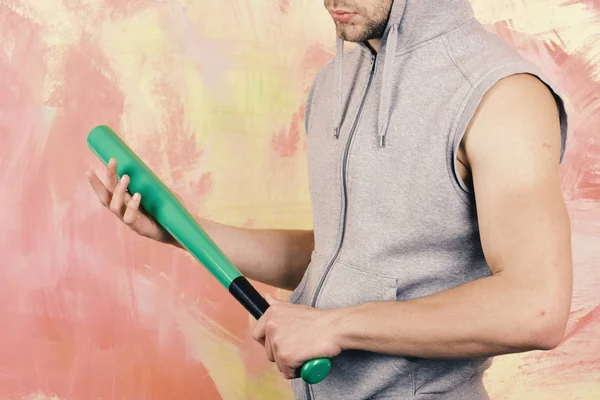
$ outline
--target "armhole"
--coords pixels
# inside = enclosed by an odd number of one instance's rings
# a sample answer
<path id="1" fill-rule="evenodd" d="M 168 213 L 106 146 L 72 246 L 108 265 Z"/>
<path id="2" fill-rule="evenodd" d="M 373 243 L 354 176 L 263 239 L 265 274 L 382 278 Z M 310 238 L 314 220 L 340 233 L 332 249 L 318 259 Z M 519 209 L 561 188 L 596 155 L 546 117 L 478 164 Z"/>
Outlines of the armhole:
<path id="1" fill-rule="evenodd" d="M 453 125 L 449 139 L 448 146 L 448 167 L 453 185 L 459 194 L 464 200 L 469 202 L 474 199 L 474 193 L 464 182 L 460 175 L 457 158 L 458 150 L 467 128 L 472 119 L 484 96 L 498 81 L 506 77 L 517 74 L 529 74 L 534 76 L 540 80 L 552 93 L 556 103 L 559 115 L 561 136 L 561 151 L 559 163 L 562 163 L 566 149 L 567 136 L 568 130 L 568 120 L 564 100 L 560 93 L 552 83 L 537 69 L 532 65 L 526 62 L 520 63 L 510 64 L 494 70 L 488 75 L 483 77 L 479 82 L 475 82 L 466 96 Z"/>

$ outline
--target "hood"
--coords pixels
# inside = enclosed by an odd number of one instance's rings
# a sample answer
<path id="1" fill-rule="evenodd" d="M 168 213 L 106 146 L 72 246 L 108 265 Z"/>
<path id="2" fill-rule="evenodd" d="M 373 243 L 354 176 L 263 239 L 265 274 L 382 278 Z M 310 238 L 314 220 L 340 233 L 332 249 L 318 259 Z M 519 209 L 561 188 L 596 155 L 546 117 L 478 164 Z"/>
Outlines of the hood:
<path id="1" fill-rule="evenodd" d="M 396 56 L 410 51 L 415 46 L 448 32 L 466 22 L 474 17 L 472 8 L 468 0 L 394 0 L 392 6 L 385 31 L 381 39 L 380 47 L 377 56 L 380 61 L 383 57 L 383 67 L 378 120 L 379 147 L 385 146 L 385 140 L 388 128 L 392 94 L 393 90 L 392 84 L 394 75 L 396 71 Z M 342 111 L 344 106 L 343 75 L 344 40 L 337 36 L 335 66 L 335 92 L 334 121 L 334 135 L 338 139 L 342 121 Z M 373 52 L 365 43 L 358 43 L 365 51 Z"/>

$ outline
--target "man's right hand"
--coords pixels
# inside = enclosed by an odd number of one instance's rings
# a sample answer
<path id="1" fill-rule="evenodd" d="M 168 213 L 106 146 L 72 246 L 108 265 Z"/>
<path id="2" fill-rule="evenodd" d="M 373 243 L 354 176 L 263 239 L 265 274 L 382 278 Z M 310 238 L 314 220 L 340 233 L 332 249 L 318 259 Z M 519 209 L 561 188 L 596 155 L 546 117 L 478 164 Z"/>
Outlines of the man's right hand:
<path id="1" fill-rule="evenodd" d="M 98 174 L 93 170 L 89 170 L 86 175 L 101 204 L 111 211 L 114 215 L 138 234 L 160 242 L 177 245 L 176 240 L 149 215 L 144 210 L 139 207 L 141 199 L 141 194 L 136 193 L 132 196 L 127 190 L 130 180 L 129 176 L 123 175 L 119 181 L 116 171 L 116 161 L 113 157 L 109 162 L 106 168 Z"/>
<path id="2" fill-rule="evenodd" d="M 313 230 L 285 229 L 254 229 L 231 226 L 199 218 L 198 222 L 230 260 L 246 277 L 272 286 L 293 290 L 301 280 L 311 259 L 311 254 L 314 248 L 314 234 Z M 129 176 L 123 175 L 119 181 L 116 170 L 117 164 L 115 159 L 111 159 L 107 167 L 97 173 L 91 169 L 86 175 L 101 204 L 111 211 L 120 220 L 141 236 L 182 248 L 179 242 L 172 237 L 164 228 L 140 207 L 140 194 L 128 193 Z"/>

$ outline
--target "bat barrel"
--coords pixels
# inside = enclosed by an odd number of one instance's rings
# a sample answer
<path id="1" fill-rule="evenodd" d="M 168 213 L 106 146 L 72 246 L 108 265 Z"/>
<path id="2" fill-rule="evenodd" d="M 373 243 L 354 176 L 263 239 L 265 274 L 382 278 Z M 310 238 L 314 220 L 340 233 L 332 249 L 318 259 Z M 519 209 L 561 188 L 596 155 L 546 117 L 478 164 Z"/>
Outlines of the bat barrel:
<path id="1" fill-rule="evenodd" d="M 112 129 L 106 126 L 100 126 L 95 128 L 88 134 L 87 141 L 89 147 L 103 163 L 108 164 L 110 158 L 115 158 L 117 162 L 117 174 L 119 178 L 126 174 L 130 176 L 129 191 L 133 193 L 137 192 L 141 194 L 141 206 L 167 231 L 187 250 L 214 275 L 223 286 L 228 288 L 233 280 L 242 275 L 238 269 L 231 263 L 172 192 L 148 167 Z"/>
<path id="2" fill-rule="evenodd" d="M 259 319 L 270 306 L 267 302 L 233 264 L 228 259 L 171 191 L 110 127 L 98 126 L 88 133 L 87 145 L 105 165 L 113 157 L 117 162 L 117 174 L 120 178 L 126 173 L 130 178 L 128 189 L 131 193 L 141 193 L 141 207 L 151 216 L 205 267 L 246 309 L 254 318 Z M 301 376 L 304 381 L 312 384 L 320 382 L 328 375 L 331 368 L 331 361 L 325 357 L 308 361 L 301 367 Z"/>

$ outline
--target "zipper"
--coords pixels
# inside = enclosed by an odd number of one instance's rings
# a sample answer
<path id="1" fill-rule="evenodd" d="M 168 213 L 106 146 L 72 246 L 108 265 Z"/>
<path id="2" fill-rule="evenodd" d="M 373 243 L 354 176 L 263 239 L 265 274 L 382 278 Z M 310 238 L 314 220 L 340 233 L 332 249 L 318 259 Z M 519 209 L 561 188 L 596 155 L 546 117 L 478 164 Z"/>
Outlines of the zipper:
<path id="1" fill-rule="evenodd" d="M 313 295 L 311 302 L 311 307 L 315 307 L 318 300 L 321 289 L 333 265 L 339 256 L 342 248 L 346 227 L 346 217 L 348 205 L 347 196 L 347 173 L 349 152 L 366 100 L 367 96 L 369 92 L 375 71 L 376 61 L 376 54 L 371 54 L 371 66 L 368 81 L 361 100 L 358 111 L 354 119 L 344 151 L 342 161 L 342 172 L 341 174 L 343 190 L 343 207 L 341 228 L 341 232 L 337 249 L 333 257 L 328 264 L 323 272 Z M 311 390 L 309 385 L 305 382 L 305 393 L 308 400 L 312 400 Z"/>
<path id="2" fill-rule="evenodd" d="M 310 306 L 315 307 L 318 300 L 319 293 L 332 266 L 340 254 L 345 234 L 345 227 L 347 208 L 347 182 L 346 175 L 348 164 L 348 154 L 366 99 L 368 93 L 370 88 L 375 69 L 376 55 L 371 55 L 371 67 L 368 82 L 359 106 L 359 109 L 353 123 L 343 155 L 342 168 L 343 202 L 344 202 L 342 216 L 341 233 L 337 249 L 335 254 L 328 264 L 319 281 L 316 288 Z"/>

